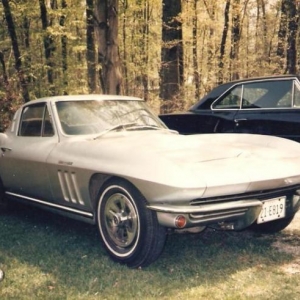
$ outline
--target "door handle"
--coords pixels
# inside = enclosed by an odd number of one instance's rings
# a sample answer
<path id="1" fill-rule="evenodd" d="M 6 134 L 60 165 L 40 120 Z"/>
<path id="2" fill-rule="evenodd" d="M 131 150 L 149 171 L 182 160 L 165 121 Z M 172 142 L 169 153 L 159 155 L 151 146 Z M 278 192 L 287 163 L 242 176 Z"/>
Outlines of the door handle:
<path id="1" fill-rule="evenodd" d="M 247 121 L 247 119 L 246 118 L 243 118 L 239 119 L 234 119 L 234 122 L 237 123 L 241 121 Z"/>
<path id="2" fill-rule="evenodd" d="M 239 119 L 234 119 L 235 125 L 237 128 L 240 124 L 239 123 L 244 121 L 248 121 L 247 120 L 246 118 L 243 118 Z"/>

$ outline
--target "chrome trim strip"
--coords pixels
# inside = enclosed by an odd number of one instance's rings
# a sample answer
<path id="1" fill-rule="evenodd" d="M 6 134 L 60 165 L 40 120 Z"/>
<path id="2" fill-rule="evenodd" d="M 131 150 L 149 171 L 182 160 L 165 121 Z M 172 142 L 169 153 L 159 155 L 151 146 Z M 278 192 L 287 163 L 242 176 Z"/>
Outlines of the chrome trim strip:
<path id="1" fill-rule="evenodd" d="M 219 218 L 223 218 L 229 216 L 241 216 L 245 214 L 247 212 L 248 208 L 242 208 L 238 209 L 232 208 L 232 209 L 224 211 L 218 211 L 214 213 L 209 213 L 208 215 L 204 214 L 190 214 L 191 217 L 195 219 L 204 219 L 211 218 L 214 220 L 218 219 Z"/>
<path id="2" fill-rule="evenodd" d="M 86 212 L 68 207 L 52 203 L 47 202 L 33 198 L 25 196 L 10 192 L 5 192 L 5 194 L 16 197 L 21 198 L 47 206 L 58 209 L 65 210 L 65 211 L 81 215 L 84 215 L 82 216 L 93 218 L 93 214 L 88 212 Z"/>
<path id="3" fill-rule="evenodd" d="M 147 206 L 149 210 L 150 209 L 159 212 L 179 214 L 191 214 L 212 213 L 216 214 L 219 211 L 223 211 L 235 209 L 236 210 L 241 209 L 245 209 L 253 207 L 261 207 L 262 205 L 261 201 L 254 199 L 245 200 L 235 201 L 223 203 L 207 204 L 203 204 L 199 206 L 178 206 L 166 204 L 155 204 Z"/>
<path id="4" fill-rule="evenodd" d="M 279 107 L 263 108 L 259 107 L 257 108 L 242 108 L 241 110 L 245 111 L 262 110 L 275 110 L 273 111 L 280 110 L 289 110 L 293 109 L 298 110 L 300 109 L 300 107 Z M 215 108 L 211 110 L 214 111 L 235 111 L 240 110 L 240 108 L 232 109 L 234 108 L 227 109 L 229 108 L 220 109 L 222 108 Z"/>

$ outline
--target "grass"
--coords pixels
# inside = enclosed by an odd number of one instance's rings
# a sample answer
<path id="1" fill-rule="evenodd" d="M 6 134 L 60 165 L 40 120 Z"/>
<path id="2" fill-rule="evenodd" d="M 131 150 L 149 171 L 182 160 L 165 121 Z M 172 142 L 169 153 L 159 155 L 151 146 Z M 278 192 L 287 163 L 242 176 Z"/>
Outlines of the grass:
<path id="1" fill-rule="evenodd" d="M 0 299 L 153 299 L 285 299 L 300 299 L 300 214 L 286 230 L 276 235 L 260 235 L 249 232 L 221 232 L 208 229 L 204 233 L 195 235 L 170 235 L 163 253 L 159 260 L 144 270 L 134 270 L 115 263 L 109 259 L 100 242 L 96 227 L 64 218 L 36 209 L 20 206 L 17 210 L 0 213 L 0 267 L 5 273 L 5 278 L 0 283 Z"/>

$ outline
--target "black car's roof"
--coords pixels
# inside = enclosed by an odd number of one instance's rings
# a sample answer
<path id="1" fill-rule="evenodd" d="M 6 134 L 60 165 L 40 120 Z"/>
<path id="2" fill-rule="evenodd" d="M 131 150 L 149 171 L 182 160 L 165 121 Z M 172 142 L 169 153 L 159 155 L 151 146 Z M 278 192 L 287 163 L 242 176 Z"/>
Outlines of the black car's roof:
<path id="1" fill-rule="evenodd" d="M 199 109 L 200 105 L 202 110 L 203 109 L 210 107 L 211 103 L 228 89 L 232 86 L 237 84 L 240 83 L 252 81 L 267 80 L 285 79 L 288 78 L 298 78 L 300 81 L 300 77 L 296 75 L 292 74 L 286 74 L 282 75 L 276 75 L 259 77 L 255 77 L 236 80 L 224 83 L 219 85 L 214 88 L 190 108 L 189 111 L 192 111 L 198 109 Z"/>

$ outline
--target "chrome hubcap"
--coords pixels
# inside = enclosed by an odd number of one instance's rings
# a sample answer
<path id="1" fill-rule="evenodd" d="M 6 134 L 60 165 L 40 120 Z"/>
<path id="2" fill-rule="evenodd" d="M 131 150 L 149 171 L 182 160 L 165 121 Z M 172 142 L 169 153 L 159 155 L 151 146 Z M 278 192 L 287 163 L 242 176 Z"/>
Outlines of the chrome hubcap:
<path id="1" fill-rule="evenodd" d="M 130 247 L 134 242 L 136 237 L 138 233 L 138 219 L 135 207 L 132 204 L 132 203 L 128 197 L 119 193 L 117 193 L 110 196 L 107 201 L 105 208 L 105 223 L 107 231 L 110 237 L 114 242 L 118 246 L 124 248 Z"/>

